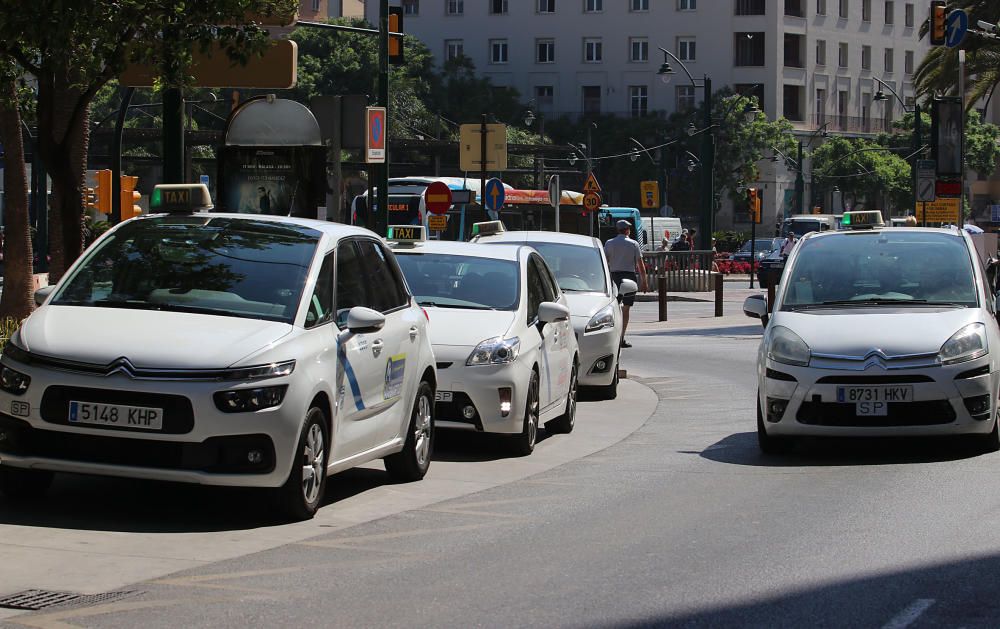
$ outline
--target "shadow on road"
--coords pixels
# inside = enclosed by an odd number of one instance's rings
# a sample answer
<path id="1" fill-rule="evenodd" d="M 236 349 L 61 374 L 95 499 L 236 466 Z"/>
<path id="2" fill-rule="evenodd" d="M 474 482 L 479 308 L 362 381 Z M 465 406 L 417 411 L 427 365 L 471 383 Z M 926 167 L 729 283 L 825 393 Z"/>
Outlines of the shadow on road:
<path id="1" fill-rule="evenodd" d="M 442 429 L 435 432 L 435 439 L 433 460 L 451 462 L 480 462 L 511 458 L 509 440 L 506 435 L 480 433 L 463 430 L 454 430 Z M 549 435 L 545 429 L 539 429 L 536 444 L 545 440 Z"/>
<path id="2" fill-rule="evenodd" d="M 696 336 L 716 337 L 733 336 L 760 336 L 764 333 L 761 325 L 759 324 L 698 329 L 681 329 L 657 331 L 638 331 L 630 333 L 630 336 L 643 337 L 655 337 Z"/>
<path id="3" fill-rule="evenodd" d="M 685 451 L 681 453 L 696 454 L 711 461 L 736 465 L 771 467 L 801 467 L 883 465 L 942 462 L 972 458 L 983 454 L 982 447 L 973 440 L 955 437 L 937 438 L 800 438 L 789 453 L 781 455 L 764 455 L 757 446 L 756 432 L 747 432 L 730 435 L 701 451 Z"/>

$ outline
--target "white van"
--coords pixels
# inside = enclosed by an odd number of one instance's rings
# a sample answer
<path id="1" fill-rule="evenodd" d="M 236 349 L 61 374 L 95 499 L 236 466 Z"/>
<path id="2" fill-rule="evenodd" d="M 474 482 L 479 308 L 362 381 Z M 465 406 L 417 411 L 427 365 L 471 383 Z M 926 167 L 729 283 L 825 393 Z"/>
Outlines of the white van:
<path id="1" fill-rule="evenodd" d="M 661 250 L 665 232 L 669 243 L 671 246 L 679 237 L 682 231 L 682 227 L 681 220 L 676 217 L 653 217 L 645 219 L 649 221 L 645 250 Z"/>
<path id="2" fill-rule="evenodd" d="M 799 239 L 806 234 L 812 232 L 818 232 L 838 229 L 840 223 L 835 216 L 831 214 L 797 214 L 785 219 L 783 222 L 780 234 L 785 235 L 790 231 L 794 232 Z"/>

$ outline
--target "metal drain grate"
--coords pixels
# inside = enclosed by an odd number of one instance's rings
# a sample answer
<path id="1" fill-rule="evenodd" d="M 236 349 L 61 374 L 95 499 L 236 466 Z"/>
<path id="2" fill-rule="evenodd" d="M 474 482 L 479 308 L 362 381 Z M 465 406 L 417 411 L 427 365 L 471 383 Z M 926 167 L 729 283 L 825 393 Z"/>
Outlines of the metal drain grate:
<path id="1" fill-rule="evenodd" d="M 124 591 L 108 592 L 88 595 L 76 593 L 32 589 L 5 596 L 0 597 L 0 608 L 36 611 L 54 606 L 67 605 L 86 605 L 111 602 L 141 593 L 137 591 Z"/>

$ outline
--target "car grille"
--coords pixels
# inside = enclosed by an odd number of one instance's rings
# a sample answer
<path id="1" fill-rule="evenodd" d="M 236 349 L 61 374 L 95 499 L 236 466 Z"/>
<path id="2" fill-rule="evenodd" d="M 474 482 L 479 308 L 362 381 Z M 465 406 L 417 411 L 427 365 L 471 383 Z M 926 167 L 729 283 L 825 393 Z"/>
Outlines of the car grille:
<path id="1" fill-rule="evenodd" d="M 166 434 L 185 434 L 190 432 L 194 425 L 194 416 L 192 404 L 186 397 L 176 395 L 64 386 L 50 386 L 45 391 L 42 398 L 40 413 L 43 420 L 50 423 L 64 425 L 78 425 L 68 422 L 69 404 L 71 400 L 163 409 L 163 429 L 156 432 Z M 95 426 L 91 427 L 118 431 L 141 432 L 149 434 L 148 430 L 118 426 Z"/>
<path id="2" fill-rule="evenodd" d="M 856 415 L 856 405 L 852 403 L 803 402 L 798 410 L 796 418 L 799 423 L 808 425 L 850 427 L 883 427 L 926 426 L 952 423 L 956 417 L 954 409 L 947 400 L 911 402 L 888 402 L 888 414 L 884 416 L 866 416 L 860 417 Z"/>
<path id="3" fill-rule="evenodd" d="M 216 473 L 270 473 L 275 467 L 275 449 L 269 436 L 260 434 L 213 437 L 201 442 L 177 442 L 148 440 L 126 437 L 85 435 L 38 429 L 23 421 L 0 414 L 0 453 L 68 461 L 158 469 L 200 471 Z M 257 450 L 262 456 L 257 463 L 249 463 L 246 454 L 249 450 Z"/>
<path id="4" fill-rule="evenodd" d="M 816 381 L 819 384 L 840 384 L 863 385 L 892 384 L 921 383 L 934 382 L 933 378 L 925 375 L 861 375 L 857 376 L 849 375 L 840 375 L 836 376 L 825 376 Z"/>

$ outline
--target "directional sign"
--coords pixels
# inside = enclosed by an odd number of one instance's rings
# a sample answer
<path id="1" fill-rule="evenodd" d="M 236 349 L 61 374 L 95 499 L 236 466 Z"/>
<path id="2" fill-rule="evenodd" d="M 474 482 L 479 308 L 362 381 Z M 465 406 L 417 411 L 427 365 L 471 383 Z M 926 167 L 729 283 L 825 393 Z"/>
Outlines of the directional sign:
<path id="1" fill-rule="evenodd" d="M 591 192 L 598 193 L 602 191 L 602 190 L 595 176 L 592 171 L 589 175 L 583 188 L 584 192 Z"/>
<path id="2" fill-rule="evenodd" d="M 486 183 L 485 191 L 483 195 L 485 209 L 492 211 L 499 211 L 503 206 L 505 198 L 505 192 L 503 184 L 501 180 L 496 178 L 491 178 Z"/>
<path id="3" fill-rule="evenodd" d="M 386 155 L 386 140 L 385 136 L 386 124 L 386 108 L 382 107 L 368 107 L 366 110 L 366 163 L 384 163 Z"/>
<path id="4" fill-rule="evenodd" d="M 441 215 L 432 215 L 428 217 L 428 226 L 430 230 L 437 231 L 443 231 L 447 229 L 447 223 L 448 221 L 447 216 Z"/>
<path id="5" fill-rule="evenodd" d="M 968 15 L 964 10 L 954 9 L 949 12 L 946 21 L 946 38 L 945 43 L 948 48 L 955 48 L 961 45 L 968 31 L 969 23 L 969 19 Z"/>
<path id="6" fill-rule="evenodd" d="M 654 209 L 660 206 L 659 197 L 659 184 L 655 181 L 640 181 L 641 201 L 641 207 L 645 209 Z"/>
<path id="7" fill-rule="evenodd" d="M 918 160 L 916 164 L 917 172 L 917 200 L 923 202 L 934 201 L 936 197 L 935 191 L 936 169 L 936 160 Z"/>
<path id="8" fill-rule="evenodd" d="M 452 203 L 452 196 L 451 191 L 445 183 L 437 181 L 430 184 L 426 189 L 424 195 L 425 204 L 428 211 L 433 214 L 446 214 Z"/>
<path id="9" fill-rule="evenodd" d="M 935 187 L 935 182 L 933 178 L 931 179 L 918 179 L 917 186 L 917 201 L 924 202 L 930 202 L 936 200 Z"/>
<path id="10" fill-rule="evenodd" d="M 548 194 L 549 204 L 554 208 L 558 208 L 561 200 L 561 194 L 560 175 L 552 175 L 549 180 L 548 187 Z"/>
<path id="11" fill-rule="evenodd" d="M 593 212 L 598 210 L 601 204 L 601 198 L 599 194 L 595 192 L 588 192 L 584 195 L 583 202 L 583 206 L 586 212 Z"/>

